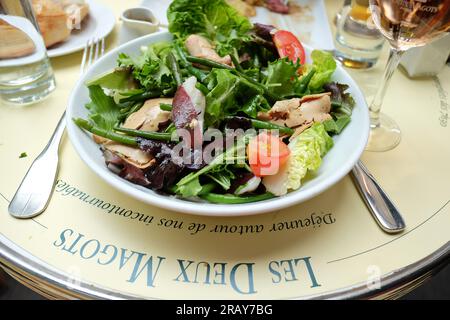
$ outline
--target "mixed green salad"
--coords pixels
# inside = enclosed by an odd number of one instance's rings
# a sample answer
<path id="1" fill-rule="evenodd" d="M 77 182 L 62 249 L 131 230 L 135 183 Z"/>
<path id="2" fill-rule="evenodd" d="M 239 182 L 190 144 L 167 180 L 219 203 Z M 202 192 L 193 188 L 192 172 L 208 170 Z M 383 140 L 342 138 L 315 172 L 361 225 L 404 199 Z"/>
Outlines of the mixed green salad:
<path id="1" fill-rule="evenodd" d="M 305 51 L 300 41 L 290 32 L 269 25 L 253 24 L 222 0 L 174 0 L 167 11 L 170 32 L 174 41 L 154 43 L 140 49 L 142 54 L 135 56 L 119 54 L 117 68 L 86 82 L 91 100 L 86 106 L 89 113 L 88 119 L 72 119 L 79 127 L 93 134 L 94 141 L 100 145 L 107 168 L 126 180 L 159 192 L 187 199 L 230 204 L 254 202 L 284 195 L 301 187 L 302 181 L 313 176 L 325 155 L 333 146 L 332 136 L 340 133 L 350 121 L 354 100 L 347 91 L 349 86 L 331 81 L 337 64 L 330 53 L 317 50 L 311 51 L 311 63 L 307 63 Z"/>

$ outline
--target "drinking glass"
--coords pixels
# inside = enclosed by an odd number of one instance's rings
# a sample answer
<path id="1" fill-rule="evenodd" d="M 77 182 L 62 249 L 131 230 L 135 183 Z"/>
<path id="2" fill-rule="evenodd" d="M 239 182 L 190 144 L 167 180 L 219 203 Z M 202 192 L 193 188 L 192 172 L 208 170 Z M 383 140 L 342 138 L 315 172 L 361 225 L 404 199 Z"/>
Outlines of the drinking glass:
<path id="1" fill-rule="evenodd" d="M 345 66 L 350 68 L 363 69 L 370 68 L 376 64 L 381 53 L 385 39 L 377 29 L 373 27 L 371 15 L 369 8 L 369 0 L 352 0 L 348 5 L 343 7 L 341 13 L 336 25 L 337 29 L 336 34 L 336 49 L 334 53 L 335 57 Z"/>
<path id="2" fill-rule="evenodd" d="M 401 137 L 401 132 L 398 126 L 394 120 L 380 112 L 381 107 L 386 90 L 394 71 L 397 67 L 404 52 L 411 48 L 422 46 L 430 42 L 447 34 L 450 26 L 450 0 L 370 0 L 370 7 L 375 26 L 377 27 L 390 44 L 390 55 L 379 87 L 373 101 L 370 106 L 371 130 L 368 144 L 365 150 L 374 151 L 385 151 L 393 149 L 399 144 Z"/>
<path id="3" fill-rule="evenodd" d="M 30 104 L 41 100 L 55 89 L 55 81 L 52 69 L 47 54 L 45 45 L 42 37 L 39 31 L 39 27 L 30 0 L 0 0 L 0 101 L 15 104 Z"/>

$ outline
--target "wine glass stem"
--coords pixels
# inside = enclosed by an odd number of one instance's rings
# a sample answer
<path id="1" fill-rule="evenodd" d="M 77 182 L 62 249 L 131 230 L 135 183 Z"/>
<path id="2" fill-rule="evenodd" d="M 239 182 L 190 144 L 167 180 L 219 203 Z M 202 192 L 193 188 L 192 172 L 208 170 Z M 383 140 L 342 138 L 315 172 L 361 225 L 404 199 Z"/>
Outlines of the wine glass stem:
<path id="1" fill-rule="evenodd" d="M 378 87 L 376 94 L 369 108 L 370 114 L 371 126 L 372 128 L 380 126 L 380 120 L 379 118 L 381 106 L 386 92 L 386 90 L 394 72 L 397 68 L 404 51 L 396 49 L 391 47 L 388 61 L 381 82 Z"/>

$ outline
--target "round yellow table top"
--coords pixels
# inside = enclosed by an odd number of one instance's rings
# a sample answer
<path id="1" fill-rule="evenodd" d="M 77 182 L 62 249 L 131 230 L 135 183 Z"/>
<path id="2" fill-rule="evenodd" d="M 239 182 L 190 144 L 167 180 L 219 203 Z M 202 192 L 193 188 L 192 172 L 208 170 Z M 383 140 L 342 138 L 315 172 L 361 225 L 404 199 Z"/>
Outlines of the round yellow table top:
<path id="1" fill-rule="evenodd" d="M 446 67 L 437 77 L 411 81 L 403 72 L 395 72 L 382 110 L 397 120 L 402 130 L 402 141 L 396 149 L 382 153 L 363 153 L 362 160 L 395 202 L 406 220 L 407 228 L 402 234 L 392 235 L 382 232 L 369 213 L 350 178 L 346 177 L 327 191 L 311 200 L 287 209 L 261 215 L 231 218 L 203 217 L 172 212 L 147 205 L 124 195 L 109 186 L 89 170 L 74 151 L 67 137 L 63 139 L 60 152 L 60 167 L 57 185 L 48 209 L 41 216 L 28 220 L 17 220 L 8 214 L 7 206 L 27 169 L 46 143 L 67 102 L 69 94 L 77 80 L 81 53 L 51 59 L 59 87 L 48 99 L 36 105 L 25 107 L 0 105 L 0 261 L 6 270 L 35 290 L 53 298 L 215 298 L 219 299 L 286 298 L 348 298 L 391 297 L 421 283 L 433 269 L 448 258 L 450 250 L 450 194 L 448 184 L 450 180 L 449 113 L 450 68 Z M 350 72 L 370 100 L 382 71 L 383 60 L 374 69 Z M 118 16 L 120 12 L 139 1 L 102 1 L 112 7 Z M 330 22 L 339 8 L 340 2 L 326 1 Z M 107 40 L 107 48 L 113 48 L 117 42 L 117 28 Z M 28 157 L 18 158 L 23 151 Z"/>

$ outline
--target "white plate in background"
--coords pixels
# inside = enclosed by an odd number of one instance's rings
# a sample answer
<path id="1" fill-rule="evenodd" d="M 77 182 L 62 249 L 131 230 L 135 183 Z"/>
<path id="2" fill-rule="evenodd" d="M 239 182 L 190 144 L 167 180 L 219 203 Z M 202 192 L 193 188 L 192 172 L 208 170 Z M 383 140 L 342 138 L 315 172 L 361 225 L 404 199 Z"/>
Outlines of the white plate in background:
<path id="1" fill-rule="evenodd" d="M 249 20 L 253 22 L 258 22 L 266 24 L 271 24 L 279 28 L 291 31 L 305 44 L 317 49 L 328 50 L 334 50 L 335 48 L 324 2 L 323 0 L 291 0 L 291 13 L 287 15 L 280 14 L 272 12 L 262 7 L 256 7 L 257 15 Z M 168 7 L 171 2 L 170 0 L 143 0 L 141 5 L 151 9 L 154 14 L 162 24 L 168 24 L 166 13 Z"/>
<path id="2" fill-rule="evenodd" d="M 114 28 L 116 21 L 115 15 L 111 9 L 103 5 L 91 0 L 86 1 L 89 5 L 89 15 L 82 21 L 80 30 L 74 30 L 66 41 L 56 44 L 47 49 L 48 57 L 56 57 L 69 54 L 81 50 L 83 50 L 88 40 L 95 38 L 99 39 L 107 36 Z"/>

